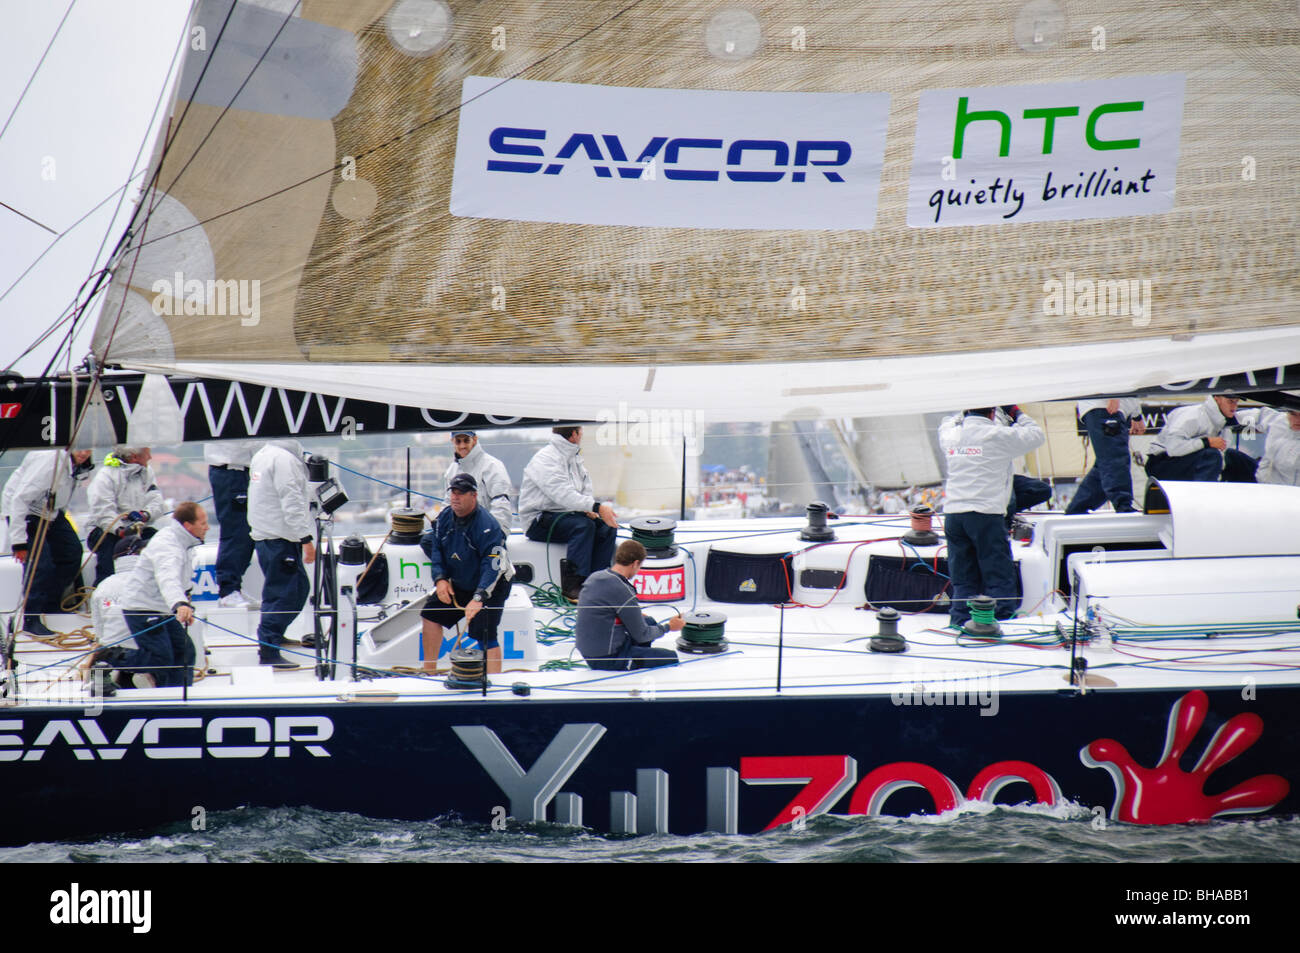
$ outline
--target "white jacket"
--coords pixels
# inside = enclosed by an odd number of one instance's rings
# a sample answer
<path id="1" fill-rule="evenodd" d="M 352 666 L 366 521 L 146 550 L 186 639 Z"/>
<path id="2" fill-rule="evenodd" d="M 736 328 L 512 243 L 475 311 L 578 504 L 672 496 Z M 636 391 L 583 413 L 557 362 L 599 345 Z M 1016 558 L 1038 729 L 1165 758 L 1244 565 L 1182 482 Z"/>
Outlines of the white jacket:
<path id="1" fill-rule="evenodd" d="M 157 486 L 154 472 L 150 466 L 123 462 L 110 455 L 96 472 L 87 489 L 91 524 L 106 532 L 120 514 L 138 510 L 148 515 L 150 524 L 156 524 L 167 512 L 165 501 Z M 118 529 L 126 525 L 125 519 L 116 524 Z"/>
<path id="2" fill-rule="evenodd" d="M 1172 457 L 1186 456 L 1206 447 L 1203 438 L 1221 437 L 1231 442 L 1232 434 L 1226 427 L 1226 420 L 1212 396 L 1199 404 L 1180 407 L 1168 413 L 1164 427 L 1151 443 L 1147 456 L 1162 452 Z"/>
<path id="3" fill-rule="evenodd" d="M 23 546 L 28 542 L 26 518 L 33 515 L 52 520 L 65 509 L 76 486 L 70 454 L 64 450 L 45 450 L 29 452 L 6 483 L 3 493 L 4 515 L 9 518 L 11 546 Z M 53 487 L 53 496 L 48 495 Z"/>
<path id="4" fill-rule="evenodd" d="M 266 443 L 265 439 L 238 439 L 204 443 L 203 447 L 205 462 L 209 465 L 226 466 L 239 469 L 248 469 L 253 455 Z"/>
<path id="5" fill-rule="evenodd" d="M 167 518 L 142 551 L 120 592 L 120 604 L 124 610 L 171 613 L 178 604 L 188 602 L 188 592 L 192 586 L 192 565 L 193 551 L 202 541 L 191 534 L 184 525 L 173 518 Z"/>
<path id="6" fill-rule="evenodd" d="M 519 503 L 521 525 L 526 529 L 543 512 L 592 511 L 596 503 L 591 479 L 580 458 L 580 447 L 557 434 L 552 434 L 548 444 L 537 452 L 526 466 L 521 485 Z"/>
<path id="7" fill-rule="evenodd" d="M 1269 408 L 1258 408 L 1238 412 L 1237 417 L 1238 422 L 1266 435 L 1265 452 L 1256 471 L 1257 482 L 1300 486 L 1300 433 L 1291 429 L 1287 413 Z"/>
<path id="8" fill-rule="evenodd" d="M 281 539 L 307 543 L 315 537 L 309 505 L 307 469 L 297 441 L 285 440 L 266 444 L 253 456 L 250 467 L 248 499 L 248 521 L 252 540 Z"/>
<path id="9" fill-rule="evenodd" d="M 445 475 L 444 488 L 449 491 L 451 480 L 461 472 L 473 476 L 478 485 L 478 504 L 486 507 L 508 537 L 511 529 L 513 509 L 511 499 L 513 487 L 506 467 L 499 459 L 486 453 L 480 444 L 476 443 L 472 450 L 462 459 L 454 458 Z"/>
<path id="10" fill-rule="evenodd" d="M 1046 435 L 1031 417 L 1021 412 L 1012 426 L 1008 427 L 982 416 L 950 416 L 941 423 L 939 430 L 940 445 L 946 456 L 948 472 L 945 488 L 944 513 L 972 512 L 1004 515 L 1009 501 L 1015 460 L 1046 442 Z"/>
<path id="11" fill-rule="evenodd" d="M 92 625 L 96 637 L 101 645 L 112 645 L 122 648 L 136 648 L 137 644 L 130 634 L 123 612 L 122 596 L 128 585 L 129 576 L 139 561 L 140 556 L 122 556 L 115 560 L 115 572 L 96 587 L 91 599 Z"/>

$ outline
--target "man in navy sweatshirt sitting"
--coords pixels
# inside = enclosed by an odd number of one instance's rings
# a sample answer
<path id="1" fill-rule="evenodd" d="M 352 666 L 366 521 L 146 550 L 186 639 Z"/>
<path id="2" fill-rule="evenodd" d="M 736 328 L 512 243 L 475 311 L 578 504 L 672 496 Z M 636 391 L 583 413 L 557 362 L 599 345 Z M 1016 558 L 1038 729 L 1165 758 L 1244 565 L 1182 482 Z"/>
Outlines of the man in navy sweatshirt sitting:
<path id="1" fill-rule="evenodd" d="M 650 643 L 665 634 L 663 626 L 641 611 L 632 582 L 647 555 L 642 543 L 625 539 L 616 550 L 612 567 L 591 574 L 582 587 L 578 602 L 578 616 L 575 632 L 576 646 L 593 670 L 622 671 L 676 664 L 677 656 L 675 650 L 655 648 Z M 684 626 L 684 619 L 678 615 L 665 624 L 669 631 L 680 631 Z"/>
<path id="2" fill-rule="evenodd" d="M 468 632 L 487 652 L 487 671 L 494 674 L 501 671 L 502 655 L 497 636 L 497 631 L 511 587 L 507 574 L 509 565 L 503 551 L 505 536 L 496 518 L 477 504 L 477 480 L 472 475 L 461 472 L 450 481 L 448 506 L 439 513 L 432 528 L 422 535 L 420 545 L 431 561 L 435 592 L 422 611 L 424 660 L 424 670 L 435 671 L 443 639 L 443 627 L 456 625 L 463 617 L 468 621 Z"/>

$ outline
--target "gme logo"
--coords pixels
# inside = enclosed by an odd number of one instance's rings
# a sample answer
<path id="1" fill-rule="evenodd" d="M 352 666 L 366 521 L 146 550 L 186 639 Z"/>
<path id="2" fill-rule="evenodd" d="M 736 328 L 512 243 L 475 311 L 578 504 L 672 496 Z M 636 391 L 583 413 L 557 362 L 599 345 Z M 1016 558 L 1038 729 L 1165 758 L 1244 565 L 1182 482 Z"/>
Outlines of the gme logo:
<path id="1" fill-rule="evenodd" d="M 652 136 L 631 165 L 613 165 L 622 179 L 654 179 L 654 163 L 661 159 L 666 180 L 719 182 L 722 172 L 715 166 L 726 164 L 726 176 L 730 181 L 768 183 L 781 181 L 789 171 L 791 183 L 805 182 L 810 167 L 840 167 L 849 163 L 853 147 L 844 140 L 795 140 L 793 144 L 781 139 L 736 139 L 727 144 L 723 138 Z M 582 154 L 590 163 L 629 163 L 628 152 L 618 135 L 575 132 L 569 135 L 547 163 L 548 154 L 542 145 L 550 134 L 544 129 L 498 126 L 489 135 L 490 150 L 498 156 L 528 157 L 531 161 L 515 159 L 488 159 L 487 171 L 557 175 L 565 168 L 565 162 Z M 845 182 L 839 172 L 823 168 L 811 170 L 833 183 Z M 613 178 L 610 164 L 593 164 L 590 168 L 598 178 Z M 710 168 L 683 168 L 684 164 L 714 166 Z"/>
<path id="2" fill-rule="evenodd" d="M 685 566 L 678 566 L 661 569 L 642 569 L 632 580 L 640 601 L 655 602 L 670 602 L 681 598 L 684 594 Z"/>

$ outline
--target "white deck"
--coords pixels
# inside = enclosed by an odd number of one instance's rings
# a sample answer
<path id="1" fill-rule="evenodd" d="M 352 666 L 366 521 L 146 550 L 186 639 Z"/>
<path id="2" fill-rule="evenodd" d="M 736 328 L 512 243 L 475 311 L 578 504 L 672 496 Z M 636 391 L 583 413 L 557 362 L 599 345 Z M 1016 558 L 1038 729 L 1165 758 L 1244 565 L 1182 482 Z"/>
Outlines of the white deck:
<path id="1" fill-rule="evenodd" d="M 801 521 L 719 521 L 680 525 L 676 541 L 694 552 L 695 580 L 680 608 L 714 608 L 726 614 L 727 652 L 716 655 L 681 654 L 680 666 L 621 673 L 593 672 L 582 666 L 570 640 L 538 647 L 539 663 L 571 659 L 579 663 L 573 670 L 509 670 L 492 676 L 486 699 L 528 704 L 543 700 L 760 697 L 776 694 L 779 662 L 782 695 L 881 695 L 920 701 L 921 692 L 1040 692 L 1067 689 L 1072 646 L 1057 636 L 1058 622 L 1068 635 L 1075 623 L 1060 598 L 1047 593 L 1060 568 L 1050 559 L 1050 541 L 1113 528 L 1119 539 L 1140 540 L 1157 535 L 1168 519 L 1154 516 L 1049 517 L 1040 516 L 1033 542 L 1013 544 L 1025 580 L 1026 606 L 1038 600 L 1041 613 L 1005 622 L 1000 642 L 980 641 L 947 629 L 947 614 L 904 615 L 900 627 L 909 645 L 905 654 L 872 653 L 867 647 L 878 626 L 874 611 L 861 608 L 867 556 L 907 552 L 895 538 L 908 527 L 899 517 L 848 518 L 837 523 L 838 543 L 814 548 L 797 538 Z M 1300 622 L 1274 608 L 1300 602 L 1300 577 L 1269 593 L 1273 608 L 1258 611 L 1258 595 L 1238 602 L 1194 574 L 1206 559 L 1161 560 L 1191 574 L 1190 623 L 1178 631 L 1120 622 L 1112 646 L 1081 642 L 1076 653 L 1088 661 L 1089 690 L 1294 685 L 1300 680 Z M 316 680 L 312 649 L 294 649 L 305 668 L 274 672 L 256 662 L 256 611 L 221 609 L 201 603 L 197 622 L 209 651 L 209 674 L 188 689 L 188 700 L 199 704 L 404 702 L 477 703 L 481 694 L 446 689 L 443 677 L 407 676 L 350 679 L 347 650 L 333 682 Z M 708 603 L 701 592 L 708 547 L 715 544 L 739 551 L 802 550 L 795 564 L 823 567 L 836 551 L 848 577 L 843 590 L 808 593 L 796 584 L 795 595 L 811 606 L 788 608 Z M 74 669 L 84 650 L 59 650 L 22 636 L 18 644 L 20 705 L 93 704 Z M 1129 579 L 1128 604 L 1141 605 L 1141 576 L 1151 557 L 1136 555 L 1129 572 L 1115 573 L 1125 554 L 1114 554 L 1094 577 L 1084 575 L 1094 605 L 1105 606 L 1112 593 L 1096 591 L 1097 578 Z M 103 706 L 177 704 L 181 688 L 121 690 Z M 45 617 L 52 629 L 70 630 L 88 623 L 83 617 Z M 377 610 L 362 606 L 358 628 L 364 634 Z M 559 614 L 538 607 L 534 618 L 540 628 Z M 511 543 L 512 558 L 527 558 L 529 545 Z M 513 696 L 512 683 L 528 683 L 531 697 Z M 1266 563 L 1284 574 L 1290 569 L 1278 555 Z M 672 613 L 666 605 L 645 609 L 663 620 Z M 940 550 L 931 546 L 916 557 L 927 560 Z M 656 644 L 673 647 L 677 637 L 670 634 Z M 303 630 L 304 615 L 288 634 Z"/>

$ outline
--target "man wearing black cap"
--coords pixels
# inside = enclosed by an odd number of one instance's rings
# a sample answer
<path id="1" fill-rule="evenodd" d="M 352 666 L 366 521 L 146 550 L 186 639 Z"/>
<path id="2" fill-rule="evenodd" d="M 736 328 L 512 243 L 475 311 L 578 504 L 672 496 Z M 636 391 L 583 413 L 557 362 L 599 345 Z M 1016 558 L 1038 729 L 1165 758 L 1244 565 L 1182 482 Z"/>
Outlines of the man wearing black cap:
<path id="1" fill-rule="evenodd" d="M 508 563 L 503 557 L 504 534 L 497 520 L 478 504 L 478 484 L 473 476 L 463 473 L 452 478 L 449 489 L 449 505 L 438 514 L 431 529 L 422 534 L 420 545 L 430 559 L 435 588 L 421 614 L 423 621 L 424 669 L 434 672 L 442 643 L 444 626 L 454 625 L 464 617 L 468 622 L 468 634 L 487 650 L 488 673 L 500 673 L 502 657 L 496 633 L 511 586 L 505 574 Z"/>
<path id="2" fill-rule="evenodd" d="M 511 499 L 512 483 L 505 466 L 500 460 L 489 454 L 479 445 L 476 432 L 472 430 L 458 430 L 452 432 L 453 460 L 446 473 L 445 484 L 449 491 L 453 480 L 459 474 L 472 475 L 483 495 L 484 503 L 508 537 L 511 528 L 513 511 Z"/>

